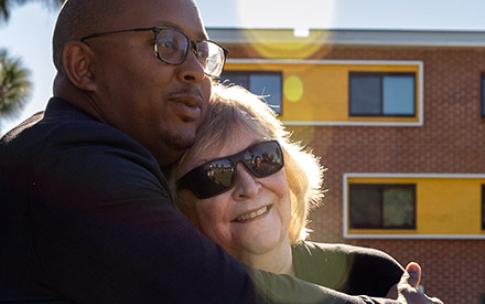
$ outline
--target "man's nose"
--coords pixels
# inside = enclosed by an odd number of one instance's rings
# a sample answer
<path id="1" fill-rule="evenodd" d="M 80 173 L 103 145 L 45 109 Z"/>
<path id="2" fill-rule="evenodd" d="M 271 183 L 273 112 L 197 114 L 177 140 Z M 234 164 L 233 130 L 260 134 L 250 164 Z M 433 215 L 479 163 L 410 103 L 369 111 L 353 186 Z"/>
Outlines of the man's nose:
<path id="1" fill-rule="evenodd" d="M 204 71 L 204 66 L 198 59 L 195 53 L 191 49 L 187 55 L 185 61 L 179 65 L 177 71 L 180 81 L 194 83 L 202 81 L 207 76 Z"/>
<path id="2" fill-rule="evenodd" d="M 258 179 L 252 175 L 244 165 L 239 162 L 236 167 L 235 185 L 234 190 L 235 199 L 237 200 L 254 197 L 258 194 L 262 186 Z"/>

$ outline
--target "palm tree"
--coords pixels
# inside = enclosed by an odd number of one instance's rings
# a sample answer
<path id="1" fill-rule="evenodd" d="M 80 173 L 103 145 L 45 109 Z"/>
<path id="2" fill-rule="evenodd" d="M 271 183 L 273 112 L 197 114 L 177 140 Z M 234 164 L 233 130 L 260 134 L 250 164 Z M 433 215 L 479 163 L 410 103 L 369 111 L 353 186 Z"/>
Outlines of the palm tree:
<path id="1" fill-rule="evenodd" d="M 14 117 L 22 109 L 31 93 L 32 86 L 29 79 L 30 71 L 22 66 L 20 59 L 14 58 L 10 58 L 6 50 L 0 50 L 0 117 L 3 118 Z"/>
<path id="2" fill-rule="evenodd" d="M 20 59 L 10 58 L 6 50 L 0 49 L 0 132 L 1 130 L 1 122 L 3 118 L 10 118 L 16 116 L 21 110 L 26 103 L 30 95 L 32 89 L 32 85 L 29 79 L 30 71 L 22 66 Z M 35 0 L 0 0 L 0 23 L 8 22 L 12 8 L 16 5 L 22 5 L 28 2 L 32 2 Z M 49 8 L 57 8 L 66 1 L 64 0 L 41 0 L 43 4 Z"/>
<path id="3" fill-rule="evenodd" d="M 0 0 L 0 21 L 4 21 L 6 22 L 8 21 L 10 16 L 11 10 L 15 5 L 22 5 L 28 2 L 33 2 L 33 0 Z M 40 0 L 48 7 L 53 8 L 57 8 L 65 2 L 65 0 Z"/>

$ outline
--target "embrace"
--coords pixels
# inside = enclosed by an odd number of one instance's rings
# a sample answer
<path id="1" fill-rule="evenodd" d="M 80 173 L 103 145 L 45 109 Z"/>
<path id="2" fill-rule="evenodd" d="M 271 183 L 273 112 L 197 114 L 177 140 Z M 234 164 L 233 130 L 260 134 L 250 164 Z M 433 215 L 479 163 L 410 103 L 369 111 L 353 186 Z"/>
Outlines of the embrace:
<path id="1" fill-rule="evenodd" d="M 321 196 L 322 169 L 317 158 L 290 139 L 271 111 L 258 97 L 238 87 L 224 87 L 215 81 L 222 73 L 228 51 L 208 37 L 195 2 L 191 0 L 67 0 L 58 17 L 53 36 L 53 61 L 57 72 L 53 85 L 53 95 L 44 111 L 36 114 L 6 134 L 0 142 L 0 303 L 348 303 L 353 304 L 376 303 L 403 304 L 441 303 L 439 299 L 427 297 L 418 287 L 421 273 L 419 265 L 412 263 L 404 269 L 391 257 L 377 250 L 341 245 L 321 244 L 305 241 L 307 212 Z"/>

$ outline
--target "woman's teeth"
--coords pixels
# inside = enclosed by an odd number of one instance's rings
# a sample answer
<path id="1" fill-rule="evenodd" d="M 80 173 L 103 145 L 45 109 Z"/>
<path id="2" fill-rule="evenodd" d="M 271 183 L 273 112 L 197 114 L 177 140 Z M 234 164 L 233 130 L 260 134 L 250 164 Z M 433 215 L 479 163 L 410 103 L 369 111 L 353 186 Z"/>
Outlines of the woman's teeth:
<path id="1" fill-rule="evenodd" d="M 268 212 L 270 208 L 270 206 L 265 206 L 261 208 L 256 210 L 242 215 L 236 218 L 235 221 L 239 222 L 243 222 L 251 220 Z"/>

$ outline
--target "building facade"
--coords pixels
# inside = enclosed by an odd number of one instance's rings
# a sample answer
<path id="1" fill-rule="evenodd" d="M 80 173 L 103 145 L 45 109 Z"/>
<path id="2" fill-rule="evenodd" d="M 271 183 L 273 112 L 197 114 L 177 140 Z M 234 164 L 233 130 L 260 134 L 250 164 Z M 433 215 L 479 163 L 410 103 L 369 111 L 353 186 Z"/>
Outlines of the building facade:
<path id="1" fill-rule="evenodd" d="M 293 133 L 293 137 L 311 147 L 328 169 L 325 175 L 326 196 L 321 207 L 311 213 L 311 240 L 323 242 L 340 242 L 377 248 L 386 251 L 404 265 L 410 261 L 418 261 L 423 269 L 423 284 L 428 294 L 439 296 L 445 303 L 485 304 L 485 32 L 384 31 L 350 30 L 295 32 L 291 30 L 209 29 L 209 36 L 230 50 L 226 71 L 222 78 L 243 85 L 258 94 L 262 94 Z"/>

